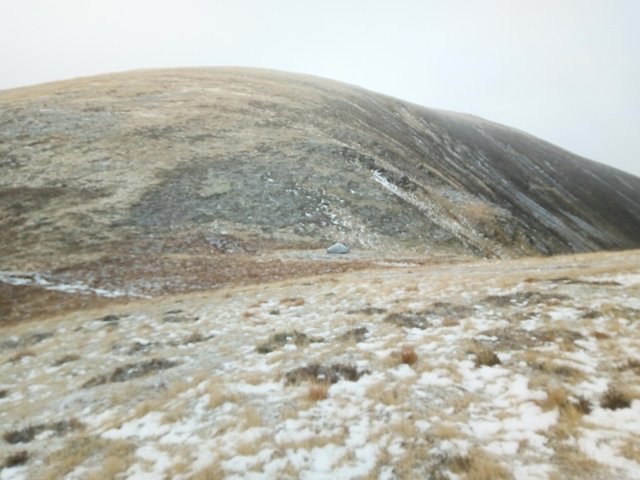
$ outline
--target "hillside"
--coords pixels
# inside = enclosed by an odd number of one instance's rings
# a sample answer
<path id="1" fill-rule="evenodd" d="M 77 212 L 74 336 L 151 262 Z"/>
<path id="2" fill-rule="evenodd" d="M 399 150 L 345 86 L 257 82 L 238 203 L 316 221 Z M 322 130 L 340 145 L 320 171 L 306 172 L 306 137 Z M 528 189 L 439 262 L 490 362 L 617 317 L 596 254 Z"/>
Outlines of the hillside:
<path id="1" fill-rule="evenodd" d="M 84 271 L 85 262 L 114 262 L 117 256 L 134 277 L 137 268 L 161 267 L 170 255 L 199 255 L 212 252 L 248 252 L 317 247 L 342 239 L 357 248 L 495 257 L 621 249 L 640 246 L 640 182 L 638 178 L 579 157 L 529 135 L 472 116 L 424 108 L 351 86 L 312 77 L 252 69 L 205 68 L 132 72 L 99 76 L 0 92 L 0 237 L 2 270 L 26 271 L 64 267 Z"/>
<path id="2" fill-rule="evenodd" d="M 0 479 L 164 479 L 273 478 L 478 479 L 634 478 L 639 470 L 640 337 L 640 238 L 640 179 L 573 155 L 524 133 L 471 116 L 429 109 L 328 80 L 261 70 L 218 68 L 145 71 L 99 76 L 0 92 Z M 354 248 L 349 255 L 327 255 L 325 248 L 339 239 Z"/>

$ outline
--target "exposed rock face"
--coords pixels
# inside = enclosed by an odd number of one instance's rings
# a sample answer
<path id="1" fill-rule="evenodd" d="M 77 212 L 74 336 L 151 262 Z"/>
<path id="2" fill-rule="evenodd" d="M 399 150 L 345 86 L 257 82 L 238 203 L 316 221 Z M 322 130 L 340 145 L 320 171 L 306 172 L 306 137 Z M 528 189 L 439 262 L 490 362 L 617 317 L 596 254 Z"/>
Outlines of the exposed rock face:
<path id="1" fill-rule="evenodd" d="M 628 248 L 640 246 L 640 179 L 575 155 L 521 132 L 471 116 L 424 108 L 351 86 L 312 77 L 249 69 L 214 68 L 147 71 L 100 76 L 0 92 L 0 241 L 3 270 L 26 270 L 40 264 L 62 265 L 96 260 L 106 254 L 126 255 L 143 263 L 151 257 L 215 251 L 249 252 L 284 246 L 318 246 L 340 237 L 353 246 L 493 256 L 511 256 Z"/>

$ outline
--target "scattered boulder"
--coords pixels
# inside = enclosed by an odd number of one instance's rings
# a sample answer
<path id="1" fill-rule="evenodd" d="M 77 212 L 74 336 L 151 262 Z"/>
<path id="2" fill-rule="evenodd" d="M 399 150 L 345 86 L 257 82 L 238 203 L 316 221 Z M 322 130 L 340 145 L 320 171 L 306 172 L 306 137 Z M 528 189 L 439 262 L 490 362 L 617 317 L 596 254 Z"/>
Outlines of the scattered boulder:
<path id="1" fill-rule="evenodd" d="M 350 248 L 346 245 L 340 242 L 337 242 L 327 248 L 326 252 L 329 254 L 346 254 L 350 252 Z"/>

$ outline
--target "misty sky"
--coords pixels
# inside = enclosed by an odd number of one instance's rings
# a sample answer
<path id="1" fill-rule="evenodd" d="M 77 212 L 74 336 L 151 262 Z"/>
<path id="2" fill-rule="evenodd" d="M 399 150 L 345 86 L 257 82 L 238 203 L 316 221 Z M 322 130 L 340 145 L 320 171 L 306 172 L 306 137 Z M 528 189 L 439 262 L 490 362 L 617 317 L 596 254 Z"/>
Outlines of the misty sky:
<path id="1" fill-rule="evenodd" d="M 640 175 L 640 1 L 636 0 L 368 0 L 93 0 L 5 0 L 0 7 L 0 89 L 93 74 L 150 67 L 238 65 L 269 68 L 313 74 L 344 81 L 423 105 L 470 113 L 526 131 L 589 158 Z"/>

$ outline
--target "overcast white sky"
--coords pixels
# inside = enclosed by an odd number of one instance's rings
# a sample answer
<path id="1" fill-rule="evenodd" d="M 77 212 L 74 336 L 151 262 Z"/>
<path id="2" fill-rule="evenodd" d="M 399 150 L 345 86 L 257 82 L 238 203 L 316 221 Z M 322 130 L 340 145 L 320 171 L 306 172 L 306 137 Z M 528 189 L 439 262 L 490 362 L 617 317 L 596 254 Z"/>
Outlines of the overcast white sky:
<path id="1" fill-rule="evenodd" d="M 147 67 L 240 65 L 269 68 L 313 74 L 336 79 L 427 106 L 470 113 L 526 131 L 589 158 L 640 175 L 640 0 L 261 0 L 5 0 L 0 7 L 0 89 L 93 74 Z"/>

